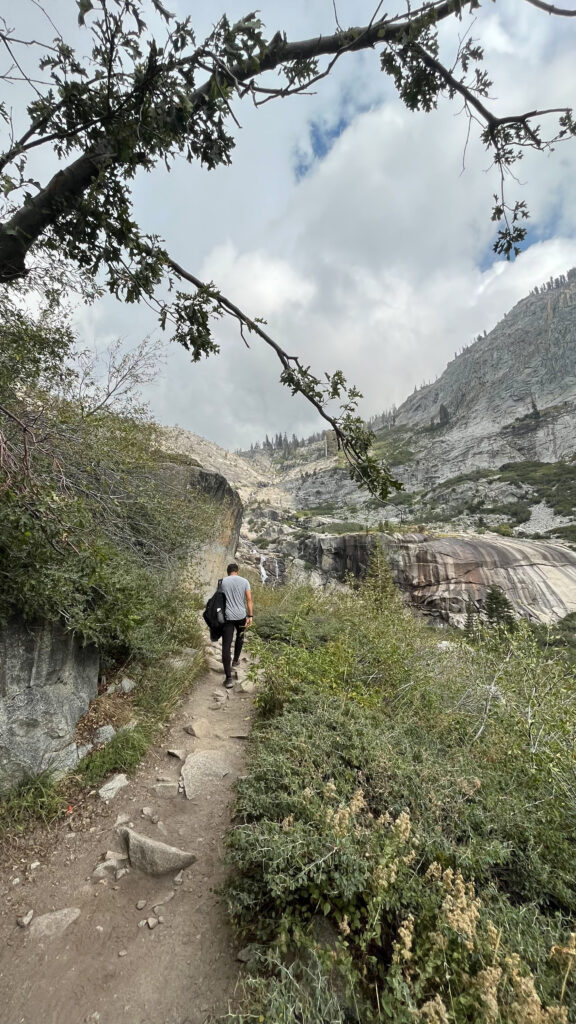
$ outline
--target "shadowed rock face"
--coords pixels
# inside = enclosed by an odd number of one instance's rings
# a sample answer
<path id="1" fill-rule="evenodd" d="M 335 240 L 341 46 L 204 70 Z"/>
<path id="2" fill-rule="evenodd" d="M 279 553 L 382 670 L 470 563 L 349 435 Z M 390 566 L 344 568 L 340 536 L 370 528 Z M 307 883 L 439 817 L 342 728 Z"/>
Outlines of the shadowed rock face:
<path id="1" fill-rule="evenodd" d="M 0 793 L 15 785 L 23 779 L 47 771 L 62 774 L 76 765 L 81 755 L 74 740 L 75 723 L 88 709 L 90 700 L 96 696 L 99 664 L 99 653 L 93 645 L 82 647 L 78 640 L 56 623 L 26 624 L 13 618 L 0 629 Z"/>
<path id="2" fill-rule="evenodd" d="M 307 539 L 302 546 L 301 556 L 328 577 L 342 579 L 349 573 L 358 577 L 365 576 L 375 546 L 383 545 L 397 583 L 409 596 L 411 603 L 425 613 L 440 617 L 455 624 L 463 624 L 467 602 L 470 597 L 478 608 L 483 607 L 488 586 L 495 585 L 501 588 L 519 615 L 544 623 L 553 622 L 576 610 L 576 553 L 557 543 L 512 539 L 472 534 L 431 539 L 424 535 L 405 535 L 353 534 L 340 536 L 319 536 Z"/>

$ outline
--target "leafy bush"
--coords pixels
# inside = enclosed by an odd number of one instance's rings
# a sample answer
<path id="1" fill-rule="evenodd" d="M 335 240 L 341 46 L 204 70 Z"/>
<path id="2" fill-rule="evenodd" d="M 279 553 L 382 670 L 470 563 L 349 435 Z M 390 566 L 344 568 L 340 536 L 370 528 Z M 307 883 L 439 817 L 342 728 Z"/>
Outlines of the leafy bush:
<path id="1" fill-rule="evenodd" d="M 132 371 L 136 381 L 144 379 L 121 358 L 117 370 L 123 385 L 119 392 L 108 382 L 108 392 L 92 380 L 92 402 L 88 402 L 88 369 L 74 349 L 74 338 L 68 327 L 46 314 L 35 319 L 19 311 L 4 298 L 0 301 L 0 426 L 3 445 L 0 460 L 0 561 L 10 569 L 0 579 L 0 621 L 16 613 L 31 621 L 41 618 L 59 621 L 87 642 L 95 642 L 109 657 L 155 657 L 168 649 L 176 634 L 190 631 L 184 596 L 174 585 L 174 568 L 189 556 L 191 544 L 204 540 L 218 513 L 213 503 L 198 493 L 190 501 L 176 469 L 183 458 L 167 456 L 160 448 L 156 429 L 126 392 Z"/>

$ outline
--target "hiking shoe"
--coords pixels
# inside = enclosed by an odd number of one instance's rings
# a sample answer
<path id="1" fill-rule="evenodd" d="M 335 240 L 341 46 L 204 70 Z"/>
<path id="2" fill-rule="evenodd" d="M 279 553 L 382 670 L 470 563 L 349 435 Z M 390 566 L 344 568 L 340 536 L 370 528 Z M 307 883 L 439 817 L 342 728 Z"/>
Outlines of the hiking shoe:
<path id="1" fill-rule="evenodd" d="M 234 668 L 238 668 L 240 664 L 241 663 L 237 660 L 232 662 L 232 667 Z"/>
<path id="2" fill-rule="evenodd" d="M 231 676 L 226 676 L 226 677 L 223 684 L 225 688 L 229 689 L 234 687 L 234 678 Z"/>

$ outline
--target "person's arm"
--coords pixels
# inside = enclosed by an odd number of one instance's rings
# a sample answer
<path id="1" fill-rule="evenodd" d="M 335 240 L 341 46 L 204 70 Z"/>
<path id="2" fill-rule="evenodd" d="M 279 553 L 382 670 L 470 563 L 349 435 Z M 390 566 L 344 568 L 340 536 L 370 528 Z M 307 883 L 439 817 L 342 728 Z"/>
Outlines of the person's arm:
<path id="1" fill-rule="evenodd" d="M 247 589 L 245 593 L 246 604 L 247 608 L 247 620 L 252 621 L 253 617 L 253 606 L 251 590 Z"/>

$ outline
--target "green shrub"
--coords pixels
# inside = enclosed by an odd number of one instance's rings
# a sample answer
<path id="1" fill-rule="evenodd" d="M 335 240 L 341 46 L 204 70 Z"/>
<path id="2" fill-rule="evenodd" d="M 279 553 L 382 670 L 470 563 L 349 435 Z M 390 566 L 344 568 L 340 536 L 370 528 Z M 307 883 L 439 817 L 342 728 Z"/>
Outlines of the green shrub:
<path id="1" fill-rule="evenodd" d="M 572 545 L 576 545 L 576 524 L 554 528 L 545 536 L 549 537 L 560 538 L 568 543 Z"/>
<path id="2" fill-rule="evenodd" d="M 0 471 L 0 562 L 10 568 L 0 578 L 0 622 L 16 614 L 31 622 L 43 618 L 59 622 L 87 642 L 95 642 L 106 656 L 152 658 L 165 651 L 174 631 L 165 624 L 174 617 L 173 569 L 189 558 L 191 546 L 205 540 L 219 514 L 214 502 L 197 493 L 190 498 L 175 467 L 195 460 L 165 454 L 156 428 L 132 399 L 117 399 L 130 390 L 129 369 L 120 361 L 121 385 L 109 407 L 74 348 L 74 337 L 67 325 L 46 314 L 35 319 L 15 309 L 4 296 L 0 301 L 0 413 L 3 453 Z M 86 399 L 91 385 L 103 401 Z M 23 434 L 21 425 L 33 423 Z"/>
<path id="3" fill-rule="evenodd" d="M 565 462 L 546 463 L 533 461 L 515 463 L 508 463 L 501 466 L 498 474 L 500 479 L 517 484 L 531 485 L 535 492 L 535 501 L 546 501 L 552 508 L 556 514 L 572 516 L 576 508 L 576 481 L 573 464 Z"/>
<path id="4" fill-rule="evenodd" d="M 252 639 L 264 682 L 257 701 L 261 714 L 253 737 L 248 776 L 238 784 L 237 822 L 228 839 L 233 870 L 226 891 L 232 917 L 244 936 L 270 952 L 247 996 L 247 1013 L 259 1011 L 266 1020 L 291 1020 L 286 1007 L 317 1005 L 309 1020 L 474 1022 L 567 1021 L 576 1010 L 576 996 L 568 982 L 576 892 L 573 864 L 576 774 L 571 753 L 574 681 L 563 658 L 541 651 L 529 629 L 485 632 L 474 646 L 456 640 L 448 653 L 438 651 L 436 638 L 404 611 L 389 582 L 377 568 L 366 585 L 351 593 L 308 594 L 303 588 L 277 597 L 282 639 Z M 339 627 L 335 635 L 311 647 L 300 634 L 307 604 Z M 272 595 L 262 612 L 274 612 Z"/>

